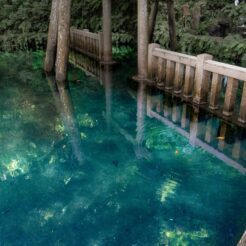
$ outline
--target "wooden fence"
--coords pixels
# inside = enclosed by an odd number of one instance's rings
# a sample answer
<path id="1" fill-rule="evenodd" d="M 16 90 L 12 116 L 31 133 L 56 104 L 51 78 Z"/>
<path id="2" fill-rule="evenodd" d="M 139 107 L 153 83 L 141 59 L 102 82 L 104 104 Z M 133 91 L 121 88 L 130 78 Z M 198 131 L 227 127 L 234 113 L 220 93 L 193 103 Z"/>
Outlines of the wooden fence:
<path id="1" fill-rule="evenodd" d="M 171 91 L 175 94 L 181 96 L 186 99 L 192 99 L 195 104 L 203 104 L 207 103 L 210 109 L 214 111 L 221 111 L 224 117 L 235 116 L 240 123 L 246 124 L 246 68 L 231 65 L 214 61 L 212 56 L 207 54 L 201 54 L 196 57 L 166 50 L 160 48 L 159 44 L 150 44 L 149 47 L 148 74 L 148 79 L 156 82 L 159 87 L 163 87 L 166 91 Z M 237 101 L 239 101 L 238 109 L 237 111 L 235 106 Z M 238 86 L 242 88 L 242 90 L 238 90 Z M 223 102 L 219 103 L 222 98 Z M 225 94 L 223 92 L 225 88 Z"/>
<path id="2" fill-rule="evenodd" d="M 70 44 L 71 48 L 84 54 L 92 58 L 97 60 L 101 60 L 103 55 L 102 43 L 103 41 L 102 33 L 93 33 L 86 29 L 82 30 L 71 28 L 70 31 Z"/>

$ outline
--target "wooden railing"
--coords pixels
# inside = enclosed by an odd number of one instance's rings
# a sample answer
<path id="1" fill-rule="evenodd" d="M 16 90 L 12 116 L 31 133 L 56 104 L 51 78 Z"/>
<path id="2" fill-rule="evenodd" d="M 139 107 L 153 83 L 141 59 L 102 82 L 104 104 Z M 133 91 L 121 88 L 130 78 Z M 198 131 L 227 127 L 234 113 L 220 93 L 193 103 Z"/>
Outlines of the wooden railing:
<path id="1" fill-rule="evenodd" d="M 70 44 L 71 48 L 84 54 L 90 57 L 99 60 L 103 59 L 102 58 L 102 51 L 103 53 L 102 44 L 103 39 L 102 37 L 102 33 L 94 33 L 90 32 L 86 29 L 82 30 L 71 28 L 70 31 Z"/>
<path id="2" fill-rule="evenodd" d="M 181 96 L 186 99 L 192 99 L 195 104 L 203 104 L 207 103 L 210 110 L 216 111 L 220 111 L 224 117 L 235 116 L 240 123 L 246 124 L 246 68 L 235 66 L 214 61 L 212 56 L 207 54 L 201 54 L 196 57 L 166 50 L 160 48 L 159 44 L 150 44 L 149 47 L 148 74 L 148 79 L 156 82 L 159 87 L 162 87 L 166 90 L 171 91 L 175 94 Z M 239 110 L 240 111 L 236 112 L 236 101 L 240 102 L 238 106 Z M 223 84 L 225 84 L 225 96 L 222 95 L 223 89 Z M 221 105 L 220 100 L 222 96 L 223 104 Z M 238 89 L 239 85 L 242 89 L 240 92 Z"/>

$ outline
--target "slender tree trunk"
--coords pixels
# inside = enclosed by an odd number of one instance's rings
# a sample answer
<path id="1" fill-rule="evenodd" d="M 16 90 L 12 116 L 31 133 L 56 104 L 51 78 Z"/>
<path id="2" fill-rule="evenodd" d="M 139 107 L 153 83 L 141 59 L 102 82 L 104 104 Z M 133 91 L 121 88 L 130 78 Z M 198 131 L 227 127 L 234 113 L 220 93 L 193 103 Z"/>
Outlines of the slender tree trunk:
<path id="1" fill-rule="evenodd" d="M 52 0 L 52 5 L 51 10 L 49 27 L 47 44 L 45 61 L 44 66 L 44 70 L 49 73 L 54 69 L 55 63 L 56 54 L 57 44 L 58 25 L 59 9 L 59 1 L 61 0 Z"/>
<path id="2" fill-rule="evenodd" d="M 138 0 L 138 77 L 142 79 L 146 79 L 148 75 L 148 0 Z"/>
<path id="3" fill-rule="evenodd" d="M 167 0 L 168 19 L 169 30 L 170 44 L 170 49 L 172 50 L 176 50 L 177 46 L 176 28 L 175 19 L 174 1 L 175 0 Z"/>
<path id="4" fill-rule="evenodd" d="M 112 62 L 112 36 L 111 11 L 112 7 L 111 4 L 111 0 L 105 0 L 101 1 L 103 2 L 103 60 L 106 62 Z"/>
<path id="5" fill-rule="evenodd" d="M 59 81 L 64 81 L 66 80 L 67 72 L 67 67 L 69 52 L 70 29 L 70 18 L 71 4 L 71 0 L 60 0 L 59 10 L 59 14 L 58 35 L 57 51 L 56 70 L 56 80 Z"/>
<path id="6" fill-rule="evenodd" d="M 159 0 L 154 0 L 151 7 L 151 11 L 149 19 L 149 42 L 150 44 L 153 40 L 153 37 L 156 21 L 158 10 Z"/>

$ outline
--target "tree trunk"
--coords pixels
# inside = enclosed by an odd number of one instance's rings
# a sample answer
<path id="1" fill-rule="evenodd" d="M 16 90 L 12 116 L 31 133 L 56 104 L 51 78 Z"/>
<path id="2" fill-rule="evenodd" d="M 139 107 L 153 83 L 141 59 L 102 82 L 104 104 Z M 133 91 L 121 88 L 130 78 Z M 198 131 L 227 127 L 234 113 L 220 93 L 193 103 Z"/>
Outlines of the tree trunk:
<path id="1" fill-rule="evenodd" d="M 201 14 L 201 7 L 199 3 L 195 4 L 195 5 L 192 12 L 192 28 L 193 30 L 197 30 L 200 24 Z"/>
<path id="2" fill-rule="evenodd" d="M 153 37 L 156 21 L 158 10 L 159 1 L 158 0 L 154 0 L 151 7 L 151 11 L 149 19 L 149 43 L 152 43 L 153 39 Z"/>
<path id="3" fill-rule="evenodd" d="M 138 0 L 138 77 L 142 79 L 146 79 L 148 75 L 148 0 Z"/>
<path id="4" fill-rule="evenodd" d="M 60 0 L 52 0 L 52 5 L 51 10 L 49 27 L 47 44 L 45 61 L 44 66 L 44 70 L 49 73 L 53 71 L 55 64 L 56 53 L 57 45 L 58 24 L 59 10 L 59 4 Z"/>
<path id="5" fill-rule="evenodd" d="M 111 11 L 112 7 L 111 4 L 111 0 L 103 0 L 103 58 L 104 62 L 112 62 L 112 36 Z"/>
<path id="6" fill-rule="evenodd" d="M 59 10 L 59 14 L 58 35 L 57 51 L 56 72 L 56 80 L 59 81 L 65 81 L 66 79 L 67 71 L 67 67 L 69 52 L 70 29 L 70 18 L 71 4 L 71 0 L 60 0 Z"/>
<path id="7" fill-rule="evenodd" d="M 169 45 L 171 50 L 176 50 L 177 46 L 176 28 L 175 19 L 174 1 L 172 0 L 167 0 L 168 19 L 169 31 L 170 43 Z"/>

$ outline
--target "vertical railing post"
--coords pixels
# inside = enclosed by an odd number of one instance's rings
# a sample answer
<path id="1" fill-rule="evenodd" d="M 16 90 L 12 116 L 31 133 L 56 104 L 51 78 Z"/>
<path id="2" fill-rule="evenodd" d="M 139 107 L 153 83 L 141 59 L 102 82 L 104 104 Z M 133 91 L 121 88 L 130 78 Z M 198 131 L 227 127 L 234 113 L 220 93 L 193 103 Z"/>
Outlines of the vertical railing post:
<path id="1" fill-rule="evenodd" d="M 176 63 L 175 73 L 174 86 L 174 93 L 176 94 L 180 94 L 182 89 L 182 85 L 184 78 L 184 65 L 180 63 Z"/>
<path id="2" fill-rule="evenodd" d="M 166 73 L 165 75 L 166 71 L 166 60 L 162 59 L 164 58 L 159 57 L 158 60 L 157 64 L 158 62 L 157 76 L 157 86 L 162 87 L 164 86 L 164 84 Z"/>
<path id="3" fill-rule="evenodd" d="M 160 45 L 158 44 L 153 43 L 148 45 L 148 62 L 147 67 L 148 77 L 151 81 L 153 79 L 154 75 L 154 71 L 156 71 L 156 68 L 153 66 L 156 66 L 156 62 L 155 64 L 154 59 L 156 59 L 153 55 L 154 48 L 155 49 L 160 47 Z"/>
<path id="4" fill-rule="evenodd" d="M 222 83 L 222 76 L 216 73 L 213 73 L 212 83 L 211 87 L 210 100 L 209 108 L 212 110 L 214 110 L 218 109 L 219 97 L 221 89 Z"/>
<path id="5" fill-rule="evenodd" d="M 111 16 L 111 8 L 112 8 L 111 4 L 111 0 L 103 0 L 103 40 L 103 61 L 107 63 L 108 62 L 112 62 L 112 33 Z"/>
<path id="6" fill-rule="evenodd" d="M 192 96 L 193 90 L 193 86 L 195 74 L 195 69 L 192 67 L 187 65 L 185 71 L 185 79 L 183 93 L 183 97 L 186 98 L 191 98 Z"/>
<path id="7" fill-rule="evenodd" d="M 74 34 L 75 36 L 74 30 L 75 30 L 72 26 L 70 29 L 70 47 L 73 48 L 74 48 Z"/>
<path id="8" fill-rule="evenodd" d="M 98 46 L 99 44 L 98 50 L 99 48 L 99 59 L 102 60 L 103 56 L 103 34 L 101 31 L 99 34 L 99 43 Z"/>
<path id="9" fill-rule="evenodd" d="M 242 123 L 246 123 L 246 80 L 244 83 L 242 97 L 240 107 L 239 117 L 238 121 Z"/>
<path id="10" fill-rule="evenodd" d="M 238 86 L 238 80 L 235 79 L 230 77 L 227 82 L 227 86 L 224 103 L 223 114 L 228 117 L 232 115 L 234 111 L 235 101 L 236 101 L 236 97 Z"/>
<path id="11" fill-rule="evenodd" d="M 175 63 L 173 61 L 167 60 L 166 67 L 166 74 L 165 89 L 167 90 L 171 90 L 173 88 L 175 73 Z"/>
<path id="12" fill-rule="evenodd" d="M 138 0 L 138 78 L 141 79 L 146 79 L 148 75 L 148 0 Z"/>
<path id="13" fill-rule="evenodd" d="M 204 65 L 205 61 L 214 59 L 212 58 L 214 57 L 208 54 L 202 54 L 197 56 L 197 63 L 195 75 L 194 95 L 193 102 L 197 104 L 205 103 L 207 102 L 207 98 L 209 85 L 209 74 L 208 72 L 204 70 Z"/>

